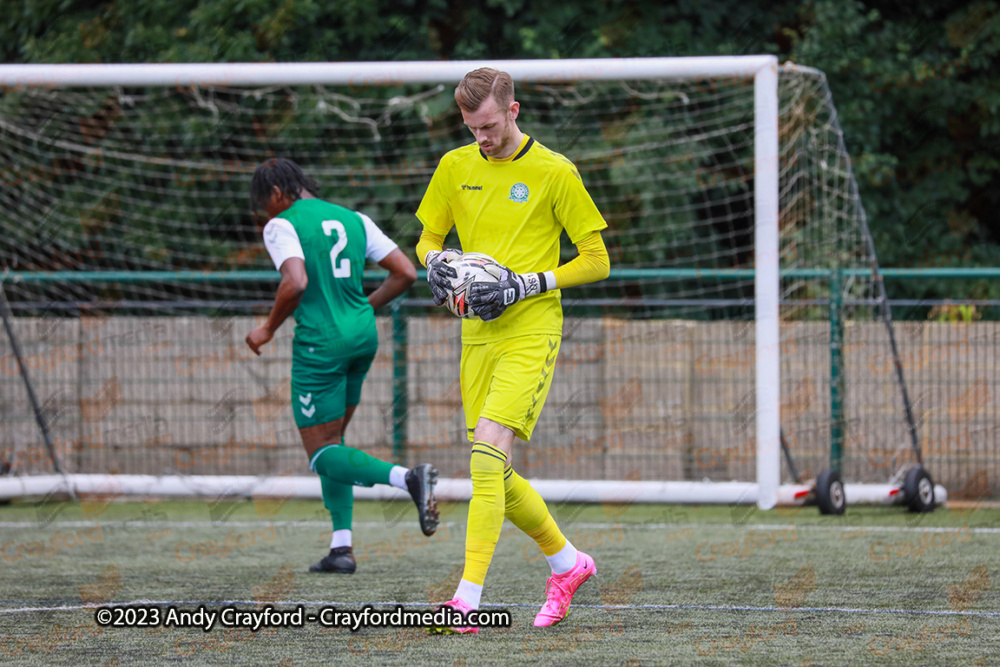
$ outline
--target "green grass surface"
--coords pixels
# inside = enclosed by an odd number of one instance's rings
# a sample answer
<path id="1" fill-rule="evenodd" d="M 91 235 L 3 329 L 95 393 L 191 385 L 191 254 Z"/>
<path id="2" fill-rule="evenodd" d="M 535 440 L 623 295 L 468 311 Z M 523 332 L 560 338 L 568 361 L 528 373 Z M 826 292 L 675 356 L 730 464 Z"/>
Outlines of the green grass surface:
<path id="1" fill-rule="evenodd" d="M 328 550 L 330 524 L 320 502 L 166 502 L 13 504 L 0 509 L 0 662 L 15 664 L 250 664 L 261 665 L 356 664 L 445 665 L 500 664 L 777 664 L 1000 664 L 1000 586 L 991 585 L 1000 563 L 1000 509 L 966 508 L 915 516 L 896 508 L 850 508 L 846 517 L 820 517 L 815 509 L 762 512 L 746 507 L 625 506 L 552 506 L 553 513 L 571 540 L 596 558 L 599 575 L 580 588 L 568 619 L 556 628 L 534 629 L 531 621 L 543 601 L 547 566 L 533 542 L 506 523 L 487 581 L 483 604 L 511 611 L 512 628 L 483 630 L 479 636 L 429 636 L 421 629 L 363 629 L 356 633 L 314 624 L 255 633 L 241 630 L 98 628 L 87 599 L 117 604 L 147 600 L 192 609 L 201 603 L 216 611 L 229 602 L 250 610 L 259 602 L 274 601 L 280 610 L 302 601 L 311 612 L 326 604 L 348 609 L 399 602 L 417 610 L 451 597 L 460 574 L 464 547 L 466 505 L 446 505 L 440 533 L 429 539 L 420 534 L 412 507 L 397 503 L 358 503 L 355 509 L 356 575 L 311 575 L 307 568 Z"/>

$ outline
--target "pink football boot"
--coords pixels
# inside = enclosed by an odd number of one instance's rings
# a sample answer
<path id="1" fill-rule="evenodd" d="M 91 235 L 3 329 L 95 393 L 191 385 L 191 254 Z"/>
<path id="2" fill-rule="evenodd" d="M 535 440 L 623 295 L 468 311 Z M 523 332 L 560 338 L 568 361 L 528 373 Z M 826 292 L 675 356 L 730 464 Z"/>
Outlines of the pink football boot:
<path id="1" fill-rule="evenodd" d="M 427 628 L 430 634 L 479 634 L 479 627 L 473 626 L 467 627 L 433 627 Z M 475 610 L 459 598 L 455 598 L 438 608 L 450 607 L 458 611 L 467 616 L 471 612 Z"/>
<path id="2" fill-rule="evenodd" d="M 557 624 L 566 617 L 574 594 L 581 585 L 596 573 L 596 566 L 592 557 L 578 550 L 576 565 L 566 573 L 550 576 L 547 581 L 546 592 L 547 600 L 534 620 L 534 627 L 545 627 Z"/>

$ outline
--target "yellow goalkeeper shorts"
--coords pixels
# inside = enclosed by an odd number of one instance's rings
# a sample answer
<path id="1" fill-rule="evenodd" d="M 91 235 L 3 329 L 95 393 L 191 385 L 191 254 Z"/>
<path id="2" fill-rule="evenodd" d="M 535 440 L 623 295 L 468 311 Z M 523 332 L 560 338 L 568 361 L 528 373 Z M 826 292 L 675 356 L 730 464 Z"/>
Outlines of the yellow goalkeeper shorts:
<path id="1" fill-rule="evenodd" d="M 469 440 L 474 441 L 474 430 L 479 419 L 486 418 L 508 427 L 521 439 L 529 440 L 544 404 L 551 385 L 561 340 L 561 336 L 541 334 L 521 336 L 494 342 L 463 345 L 461 360 L 461 387 Z"/>

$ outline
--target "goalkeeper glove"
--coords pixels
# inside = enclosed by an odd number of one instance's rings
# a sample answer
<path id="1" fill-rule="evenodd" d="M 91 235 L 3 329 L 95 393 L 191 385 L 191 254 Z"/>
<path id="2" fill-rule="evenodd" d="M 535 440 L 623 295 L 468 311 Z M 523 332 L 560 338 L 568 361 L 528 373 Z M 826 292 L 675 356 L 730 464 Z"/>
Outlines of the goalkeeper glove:
<path id="1" fill-rule="evenodd" d="M 543 278 L 542 274 L 534 273 L 518 274 L 500 265 L 501 277 L 496 283 L 475 282 L 470 286 L 469 303 L 475 313 L 484 321 L 490 321 L 496 319 L 510 306 L 524 299 L 541 293 L 545 290 L 542 284 Z"/>
<path id="2" fill-rule="evenodd" d="M 434 299 L 435 305 L 440 306 L 444 304 L 452 287 L 451 279 L 457 278 L 457 272 L 453 267 L 449 266 L 448 262 L 461 257 L 462 252 L 451 249 L 440 251 L 434 251 L 428 252 L 424 262 L 427 268 L 427 279 Z"/>

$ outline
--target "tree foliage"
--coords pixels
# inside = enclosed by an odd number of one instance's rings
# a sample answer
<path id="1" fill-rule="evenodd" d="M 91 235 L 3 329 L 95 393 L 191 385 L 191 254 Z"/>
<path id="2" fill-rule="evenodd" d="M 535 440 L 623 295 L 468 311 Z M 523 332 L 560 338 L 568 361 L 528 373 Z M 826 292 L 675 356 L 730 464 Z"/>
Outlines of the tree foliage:
<path id="1" fill-rule="evenodd" d="M 1000 265 L 1000 118 L 1000 80 L 995 74 L 1000 48 L 1000 8 L 991 0 L 952 3 L 842 0 L 786 1 L 682 0 L 667 4 L 633 0 L 586 0 L 576 3 L 541 3 L 524 0 L 338 0 L 134 0 L 24 0 L 0 18 L 0 49 L 6 63 L 343 61 L 668 56 L 768 53 L 824 71 L 828 76 L 878 254 L 884 266 Z M 901 283 L 897 292 L 915 296 L 955 296 L 955 284 Z M 975 295 L 1000 297 L 1000 288 L 986 285 Z"/>

